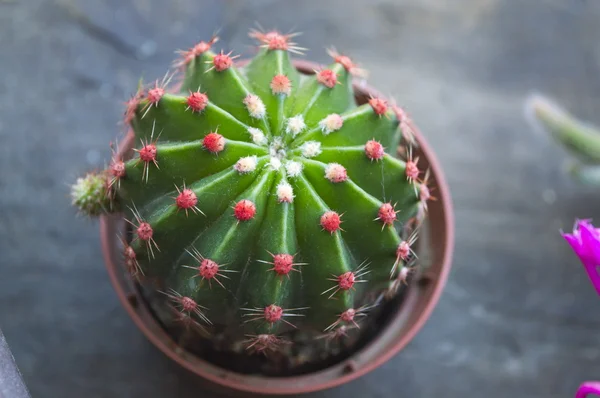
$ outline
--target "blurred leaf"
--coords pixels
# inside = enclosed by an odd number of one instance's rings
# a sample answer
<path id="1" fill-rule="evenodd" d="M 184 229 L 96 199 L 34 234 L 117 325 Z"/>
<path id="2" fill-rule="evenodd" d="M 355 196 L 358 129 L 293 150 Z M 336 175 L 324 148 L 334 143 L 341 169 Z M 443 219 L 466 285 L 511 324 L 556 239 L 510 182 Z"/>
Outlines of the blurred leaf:
<path id="1" fill-rule="evenodd" d="M 594 164 L 600 164 L 600 130 L 576 118 L 564 109 L 547 98 L 539 95 L 534 95 L 529 98 L 526 103 L 526 114 L 529 121 L 537 130 L 541 130 L 552 137 L 558 144 L 583 163 Z"/>
<path id="2" fill-rule="evenodd" d="M 578 162 L 574 162 L 569 164 L 567 168 L 568 173 L 578 182 L 587 185 L 600 186 L 600 166 L 584 165 Z"/>

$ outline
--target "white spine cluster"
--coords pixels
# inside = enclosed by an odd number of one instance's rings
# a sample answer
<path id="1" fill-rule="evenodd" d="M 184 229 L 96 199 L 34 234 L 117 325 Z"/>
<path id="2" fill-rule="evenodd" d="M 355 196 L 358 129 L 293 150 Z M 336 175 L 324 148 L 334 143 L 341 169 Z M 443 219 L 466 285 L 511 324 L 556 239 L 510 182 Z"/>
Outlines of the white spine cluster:
<path id="1" fill-rule="evenodd" d="M 337 163 L 329 163 L 325 169 L 325 178 L 332 182 L 337 183 L 342 182 L 347 180 L 347 173 L 345 168 L 341 165 Z"/>
<path id="2" fill-rule="evenodd" d="M 252 141 L 257 145 L 265 146 L 268 142 L 267 139 L 265 135 L 260 129 L 252 127 L 249 127 L 247 131 L 251 135 Z"/>
<path id="3" fill-rule="evenodd" d="M 275 156 L 282 155 L 282 151 L 284 151 L 285 146 L 283 142 L 282 137 L 278 136 L 274 137 L 271 144 L 269 148 L 269 152 L 271 156 Z"/>
<path id="4" fill-rule="evenodd" d="M 274 156 L 270 158 L 269 165 L 273 170 L 279 170 L 282 164 L 280 159 L 279 158 Z"/>
<path id="5" fill-rule="evenodd" d="M 264 104 L 261 99 L 257 96 L 253 94 L 248 94 L 243 101 L 251 117 L 258 119 L 263 118 L 266 113 L 266 109 Z"/>
<path id="6" fill-rule="evenodd" d="M 330 114 L 323 119 L 319 122 L 319 126 L 321 129 L 324 135 L 327 135 L 334 131 L 339 130 L 343 125 L 343 120 L 341 116 L 337 114 Z"/>
<path id="7" fill-rule="evenodd" d="M 306 141 L 300 148 L 301 152 L 304 157 L 311 158 L 320 155 L 322 151 L 321 148 L 321 143 L 316 141 Z"/>
<path id="8" fill-rule="evenodd" d="M 303 167 L 304 166 L 300 163 L 296 161 L 288 161 L 285 165 L 286 172 L 289 177 L 296 177 L 300 175 L 302 171 Z"/>
<path id="9" fill-rule="evenodd" d="M 277 193 L 278 200 L 280 203 L 283 202 L 289 203 L 293 202 L 294 195 L 292 186 L 288 183 L 284 181 L 282 181 L 282 182 L 278 184 L 276 193 Z"/>
<path id="10" fill-rule="evenodd" d="M 238 160 L 234 166 L 234 169 L 241 174 L 246 174 L 252 172 L 256 169 L 257 165 L 257 156 L 249 156 L 247 157 L 243 157 Z"/>
<path id="11" fill-rule="evenodd" d="M 304 119 L 302 115 L 298 115 L 293 117 L 292 117 L 287 120 L 286 131 L 287 134 L 292 134 L 293 137 L 295 137 L 306 128 L 306 123 L 305 125 Z"/>

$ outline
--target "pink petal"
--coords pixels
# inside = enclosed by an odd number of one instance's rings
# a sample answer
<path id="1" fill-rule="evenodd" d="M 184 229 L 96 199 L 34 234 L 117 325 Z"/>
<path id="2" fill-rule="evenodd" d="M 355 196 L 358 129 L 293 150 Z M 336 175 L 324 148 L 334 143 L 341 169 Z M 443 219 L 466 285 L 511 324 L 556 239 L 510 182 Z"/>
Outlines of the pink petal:
<path id="1" fill-rule="evenodd" d="M 575 398 L 585 398 L 591 395 L 591 394 L 595 394 L 600 395 L 600 382 L 594 381 L 587 381 L 583 383 L 582 383 L 577 390 Z"/>
<path id="2" fill-rule="evenodd" d="M 569 243 L 577 255 L 580 257 L 584 252 L 582 245 L 582 243 L 580 237 L 575 234 L 562 234 L 563 238 Z"/>
<path id="3" fill-rule="evenodd" d="M 572 234 L 566 234 L 562 233 L 563 238 L 569 243 L 585 268 L 589 278 L 597 292 L 600 296 L 600 275 L 597 268 L 600 264 L 600 233 L 593 226 L 589 220 L 577 220 Z"/>
<path id="4" fill-rule="evenodd" d="M 591 224 L 587 222 L 580 222 L 580 233 L 582 245 L 586 252 L 587 262 L 592 262 L 596 265 L 600 264 L 600 237 L 595 233 L 597 232 Z"/>

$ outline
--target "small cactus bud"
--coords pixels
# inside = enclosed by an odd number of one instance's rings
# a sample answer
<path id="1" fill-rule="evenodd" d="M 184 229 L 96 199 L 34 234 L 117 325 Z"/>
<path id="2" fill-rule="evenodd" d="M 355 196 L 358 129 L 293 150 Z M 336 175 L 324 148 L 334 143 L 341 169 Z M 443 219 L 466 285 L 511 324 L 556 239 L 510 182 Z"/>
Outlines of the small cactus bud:
<path id="1" fill-rule="evenodd" d="M 211 323 L 209 319 L 204 315 L 200 308 L 205 309 L 205 307 L 203 307 L 190 297 L 184 296 L 172 289 L 169 289 L 167 293 L 165 293 L 170 300 L 171 301 L 181 307 L 181 311 L 193 313 L 201 319 L 207 323 Z"/>
<path id="2" fill-rule="evenodd" d="M 324 135 L 327 135 L 334 131 L 339 130 L 343 125 L 343 121 L 342 117 L 338 114 L 330 114 L 323 119 L 319 122 L 319 126 L 321 129 Z"/>
<path id="3" fill-rule="evenodd" d="M 178 51 L 181 58 L 175 62 L 175 66 L 181 68 L 187 65 L 191 62 L 197 57 L 210 50 L 213 44 L 217 42 L 219 37 L 213 36 L 209 42 L 201 41 L 193 47 L 186 51 Z"/>
<path id="4" fill-rule="evenodd" d="M 186 102 L 189 108 L 194 112 L 200 113 L 204 110 L 208 103 L 208 97 L 206 94 L 199 92 L 190 92 L 190 94 L 187 98 Z"/>
<path id="5" fill-rule="evenodd" d="M 142 148 L 138 149 L 134 148 L 133 150 L 139 154 L 139 158 L 138 163 L 143 161 L 143 169 L 142 178 L 146 183 L 148 180 L 150 167 L 150 163 L 152 163 L 158 168 L 156 141 L 149 144 L 147 140 L 142 142 Z M 151 139 L 153 138 L 154 130 L 154 122 L 151 135 Z"/>
<path id="6" fill-rule="evenodd" d="M 289 161 L 285 164 L 286 172 L 288 177 L 295 177 L 299 176 L 302 172 L 303 166 L 301 163 L 294 161 Z"/>
<path id="7" fill-rule="evenodd" d="M 407 178 L 411 181 L 417 180 L 420 172 L 420 171 L 417 165 L 417 163 L 418 159 L 414 161 L 410 160 L 406 162 L 406 171 L 405 171 Z"/>
<path id="8" fill-rule="evenodd" d="M 274 170 L 279 170 L 282 164 L 280 159 L 277 157 L 274 156 L 270 158 L 269 163 L 269 167 L 273 169 Z"/>
<path id="9" fill-rule="evenodd" d="M 165 92 L 164 88 L 156 86 L 148 91 L 147 96 L 147 98 L 150 104 L 156 105 L 164 95 L 166 93 Z"/>
<path id="10" fill-rule="evenodd" d="M 237 272 L 233 270 L 222 270 L 221 268 L 225 266 L 220 265 L 213 260 L 205 257 L 198 251 L 196 249 L 192 249 L 192 252 L 188 251 L 188 254 L 192 255 L 197 262 L 198 266 L 192 266 L 184 265 L 183 268 L 193 269 L 198 272 L 194 277 L 200 276 L 203 280 L 207 280 L 208 282 L 209 288 L 212 288 L 212 283 L 213 281 L 223 288 L 225 288 L 224 284 L 219 280 L 219 277 L 222 277 L 226 279 L 230 279 L 222 273 L 229 272 Z"/>
<path id="11" fill-rule="evenodd" d="M 254 203 L 249 200 L 244 199 L 239 201 L 234 208 L 234 215 L 237 220 L 242 221 L 247 221 L 255 217 L 256 211 L 256 207 Z"/>
<path id="12" fill-rule="evenodd" d="M 278 198 L 278 200 L 280 203 L 284 202 L 288 203 L 292 203 L 294 197 L 293 190 L 292 186 L 288 183 L 284 181 L 278 184 L 276 193 Z"/>
<path id="13" fill-rule="evenodd" d="M 286 131 L 286 133 L 290 134 L 294 137 L 295 137 L 306 128 L 306 123 L 305 125 L 304 119 L 302 115 L 298 115 L 293 117 L 292 117 L 287 120 Z"/>
<path id="14" fill-rule="evenodd" d="M 282 275 L 287 275 L 293 268 L 293 263 L 294 257 L 289 254 L 277 254 L 273 256 L 273 263 L 274 265 L 273 269 L 277 274 Z"/>
<path id="15" fill-rule="evenodd" d="M 338 276 L 338 287 L 343 290 L 348 290 L 352 288 L 354 286 L 355 282 L 355 275 L 354 273 L 349 271 Z"/>
<path id="16" fill-rule="evenodd" d="M 363 78 L 367 77 L 367 71 L 359 67 L 353 62 L 351 58 L 345 55 L 339 54 L 333 47 L 327 50 L 329 55 L 333 58 L 335 62 L 343 66 L 345 70 L 355 76 Z"/>
<path id="17" fill-rule="evenodd" d="M 341 64 L 348 72 L 351 72 L 354 67 L 355 69 L 355 66 L 351 59 L 347 56 L 343 55 L 338 55 L 334 57 L 334 62 Z"/>
<path id="18" fill-rule="evenodd" d="M 134 250 L 131 246 L 126 246 L 124 250 L 124 255 L 127 261 L 135 261 L 136 259 L 136 254 Z"/>
<path id="19" fill-rule="evenodd" d="M 303 156 L 308 158 L 312 158 L 321 154 L 322 152 L 321 147 L 321 143 L 317 141 L 306 141 L 300 148 Z"/>
<path id="20" fill-rule="evenodd" d="M 287 76 L 280 74 L 274 76 L 270 84 L 271 90 L 274 95 L 282 94 L 288 96 L 290 95 L 291 91 L 291 81 Z"/>
<path id="21" fill-rule="evenodd" d="M 219 265 L 214 261 L 206 258 L 201 261 L 201 262 L 200 266 L 198 270 L 200 276 L 208 280 L 212 279 L 213 278 L 218 274 L 219 270 Z"/>
<path id="22" fill-rule="evenodd" d="M 204 137 L 203 142 L 203 147 L 210 152 L 214 153 L 218 153 L 224 150 L 225 145 L 225 141 L 224 137 L 216 132 L 211 132 Z"/>
<path id="23" fill-rule="evenodd" d="M 287 38 L 277 32 L 270 32 L 264 35 L 264 40 L 268 46 L 268 50 L 288 50 L 288 45 Z"/>
<path id="24" fill-rule="evenodd" d="M 105 173 L 90 173 L 82 178 L 78 178 L 71 188 L 71 194 L 72 204 L 78 208 L 81 212 L 90 216 L 97 216 L 103 213 L 111 210 L 111 203 L 109 195 L 109 182 Z"/>
<path id="25" fill-rule="evenodd" d="M 197 304 L 193 299 L 184 296 L 185 297 L 181 297 L 181 304 L 184 311 L 191 312 L 197 309 Z"/>
<path id="26" fill-rule="evenodd" d="M 260 129 L 252 127 L 249 127 L 247 131 L 251 136 L 252 140 L 256 145 L 260 145 L 262 146 L 267 145 L 268 141 L 264 133 Z"/>
<path id="27" fill-rule="evenodd" d="M 275 304 L 272 304 L 264 308 L 264 317 L 266 321 L 270 323 L 274 323 L 278 321 L 282 318 L 283 314 L 283 309 Z"/>
<path id="28" fill-rule="evenodd" d="M 110 166 L 109 171 L 112 176 L 116 178 L 122 178 L 125 176 L 126 172 L 124 161 L 116 160 L 112 162 Z"/>
<path id="29" fill-rule="evenodd" d="M 212 46 L 217 40 L 217 39 L 218 38 L 214 37 L 208 42 L 201 41 L 194 46 L 193 49 L 196 56 L 200 55 L 210 50 Z"/>
<path id="30" fill-rule="evenodd" d="M 145 222 L 141 222 L 137 228 L 136 233 L 140 240 L 147 241 L 148 241 L 152 240 L 153 234 L 153 230 L 149 223 Z"/>
<path id="31" fill-rule="evenodd" d="M 393 225 L 397 218 L 397 213 L 391 203 L 383 203 L 379 209 L 378 214 L 378 219 L 385 225 Z"/>
<path id="32" fill-rule="evenodd" d="M 201 41 L 198 43 L 193 47 L 194 55 L 198 56 L 210 50 L 212 46 L 216 40 L 214 37 L 211 41 L 207 42 Z"/>
<path id="33" fill-rule="evenodd" d="M 140 101 L 143 95 L 141 90 L 139 90 L 127 101 L 125 102 L 124 123 L 129 125 L 135 117 L 137 111 L 140 104 Z"/>
<path id="34" fill-rule="evenodd" d="M 345 311 L 340 315 L 340 319 L 345 322 L 351 322 L 353 321 L 357 311 L 352 308 L 351 308 Z"/>
<path id="35" fill-rule="evenodd" d="M 157 153 L 156 145 L 154 144 L 147 144 L 142 147 L 138 152 L 141 160 L 147 163 L 156 161 Z"/>
<path id="36" fill-rule="evenodd" d="M 139 276 L 144 274 L 137 259 L 137 256 L 133 248 L 125 243 L 123 239 L 124 249 L 123 253 L 124 257 L 125 266 L 130 275 L 136 278 L 141 277 Z"/>
<path id="37" fill-rule="evenodd" d="M 214 68 L 217 72 L 221 72 L 226 70 L 230 68 L 233 64 L 233 60 L 230 56 L 231 53 L 227 54 L 224 54 L 222 50 L 221 53 L 214 56 L 213 60 L 212 60 Z"/>
<path id="38" fill-rule="evenodd" d="M 334 211 L 327 211 L 321 216 L 320 223 L 324 230 L 332 234 L 336 231 L 340 229 L 341 221 L 340 215 Z"/>
<path id="39" fill-rule="evenodd" d="M 411 251 L 410 245 L 407 241 L 402 241 L 398 246 L 396 252 L 397 259 L 398 258 L 402 260 L 405 261 L 407 260 L 409 256 Z"/>
<path id="40" fill-rule="evenodd" d="M 399 120 L 403 138 L 409 143 L 414 144 L 415 142 L 415 134 L 411 125 L 410 119 L 405 110 L 399 107 L 394 105 L 392 108 L 397 119 Z"/>
<path id="41" fill-rule="evenodd" d="M 256 352 L 260 352 L 264 353 L 268 351 L 276 351 L 285 343 L 290 343 L 282 339 L 273 334 L 258 334 L 260 335 L 254 336 L 244 342 L 248 344 L 247 345 L 246 349 L 251 350 Z"/>
<path id="42" fill-rule="evenodd" d="M 348 290 L 353 288 L 354 284 L 360 282 L 366 282 L 366 280 L 360 278 L 365 275 L 371 271 L 366 270 L 368 263 L 363 262 L 354 272 L 350 271 L 344 273 L 334 278 L 329 278 L 327 279 L 336 282 L 336 284 L 320 294 L 325 294 L 333 290 L 333 293 L 328 297 L 331 298 L 339 291 L 342 290 Z M 337 322 L 328 327 L 326 330 L 330 329 L 335 326 Z"/>
<path id="43" fill-rule="evenodd" d="M 185 182 L 181 191 L 176 185 L 176 187 L 178 194 L 175 198 L 175 205 L 178 210 L 184 210 L 187 217 L 189 214 L 189 210 L 197 214 L 198 213 L 204 214 L 197 206 L 198 201 L 196 193 L 192 190 L 185 187 Z"/>
<path id="44" fill-rule="evenodd" d="M 398 276 L 397 280 L 401 282 L 402 283 L 407 284 L 408 282 L 408 277 L 410 274 L 412 270 L 413 269 L 406 266 L 404 268 L 403 266 L 398 275 Z"/>
<path id="45" fill-rule="evenodd" d="M 159 250 L 158 246 L 153 238 L 153 229 L 148 222 L 143 220 L 141 216 L 135 207 L 129 210 L 132 210 L 135 222 L 126 218 L 125 217 L 125 221 L 130 224 L 133 228 L 135 232 L 135 236 L 134 240 L 140 240 L 145 242 L 148 254 L 154 258 L 154 248 Z"/>
<path id="46" fill-rule="evenodd" d="M 244 157 L 239 159 L 234 166 L 234 169 L 237 171 L 241 174 L 246 174 L 252 172 L 256 169 L 258 160 L 257 161 L 257 156 L 247 156 L 249 157 Z"/>
<path id="47" fill-rule="evenodd" d="M 330 89 L 334 87 L 338 83 L 337 76 L 337 75 L 333 70 L 329 69 L 325 69 L 320 71 L 317 73 L 317 81 L 321 84 Z"/>
<path id="48" fill-rule="evenodd" d="M 300 265 L 308 265 L 305 263 L 294 263 L 294 255 L 284 253 L 278 254 L 273 254 L 269 252 L 273 258 L 273 261 L 271 262 L 264 260 L 257 260 L 258 262 L 272 265 L 272 268 L 268 269 L 268 271 L 273 271 L 279 276 L 286 276 L 290 279 L 289 274 L 292 271 L 300 272 L 293 266 Z"/>
<path id="49" fill-rule="evenodd" d="M 248 94 L 243 101 L 243 102 L 247 109 L 251 117 L 258 119 L 263 118 L 266 113 L 266 108 L 264 104 L 261 99 L 257 96 L 253 94 Z"/>
<path id="50" fill-rule="evenodd" d="M 176 204 L 178 208 L 186 210 L 194 208 L 198 201 L 196 194 L 191 189 L 187 188 L 182 190 L 176 198 Z"/>
<path id="51" fill-rule="evenodd" d="M 374 140 L 369 140 L 365 145 L 365 153 L 367 157 L 371 160 L 378 160 L 383 158 L 385 154 L 383 146 L 378 142 Z"/>
<path id="52" fill-rule="evenodd" d="M 249 36 L 256 39 L 262 43 L 261 47 L 265 48 L 271 51 L 274 50 L 279 50 L 288 51 L 296 53 L 301 54 L 304 48 L 299 47 L 294 43 L 289 40 L 298 34 L 292 33 L 284 35 L 276 31 L 272 31 L 265 33 L 258 31 L 254 30 L 250 32 Z"/>
<path id="53" fill-rule="evenodd" d="M 326 328 L 325 331 L 326 332 L 334 330 L 341 323 L 352 323 L 355 327 L 359 328 L 358 324 L 355 320 L 356 317 L 365 315 L 365 310 L 363 306 L 357 310 L 353 308 L 350 308 L 340 314 L 337 320 Z M 340 327 L 344 327 L 343 325 Z M 355 278 L 356 280 L 356 275 Z"/>
<path id="54" fill-rule="evenodd" d="M 387 101 L 384 100 L 379 98 L 370 98 L 369 103 L 375 113 L 380 116 L 385 114 L 388 110 L 388 106 Z"/>
<path id="55" fill-rule="evenodd" d="M 326 166 L 325 171 L 325 178 L 334 183 L 338 183 L 343 182 L 347 180 L 347 172 L 345 168 L 341 165 L 336 163 L 331 163 Z"/>

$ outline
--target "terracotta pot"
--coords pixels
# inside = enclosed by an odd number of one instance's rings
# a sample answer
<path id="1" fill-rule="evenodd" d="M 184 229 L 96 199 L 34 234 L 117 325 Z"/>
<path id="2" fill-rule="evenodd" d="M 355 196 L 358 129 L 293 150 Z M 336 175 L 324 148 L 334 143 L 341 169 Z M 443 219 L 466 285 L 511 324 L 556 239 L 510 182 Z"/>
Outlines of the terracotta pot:
<path id="1" fill-rule="evenodd" d="M 438 300 L 445 284 L 450 269 L 454 243 L 454 221 L 450 193 L 441 168 L 435 155 L 418 129 L 413 126 L 418 144 L 415 152 L 420 158 L 420 166 L 430 168 L 432 173 L 432 184 L 437 201 L 430 201 L 428 216 L 424 225 L 419 254 L 421 260 L 425 259 L 429 266 L 414 278 L 401 305 L 375 339 L 346 360 L 320 371 L 293 377 L 268 377 L 240 374 L 216 366 L 179 347 L 154 318 L 137 285 L 126 275 L 120 256 L 117 232 L 123 231 L 124 224 L 118 215 L 102 216 L 100 225 L 102 246 L 108 274 L 122 304 L 134 322 L 150 341 L 164 353 L 183 367 L 205 379 L 212 387 L 225 388 L 229 394 L 236 392 L 279 395 L 305 393 L 331 388 L 351 381 L 370 372 L 390 359 L 409 343 L 428 319 Z M 354 84 L 354 91 L 359 104 L 367 102 L 370 96 L 382 96 L 371 87 Z M 295 65 L 301 73 L 311 74 L 319 65 L 304 61 L 296 61 Z M 120 144 L 125 159 L 130 155 L 134 137 L 130 132 Z"/>

